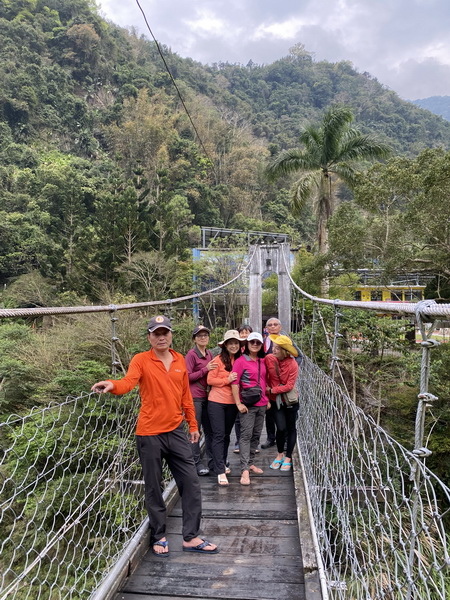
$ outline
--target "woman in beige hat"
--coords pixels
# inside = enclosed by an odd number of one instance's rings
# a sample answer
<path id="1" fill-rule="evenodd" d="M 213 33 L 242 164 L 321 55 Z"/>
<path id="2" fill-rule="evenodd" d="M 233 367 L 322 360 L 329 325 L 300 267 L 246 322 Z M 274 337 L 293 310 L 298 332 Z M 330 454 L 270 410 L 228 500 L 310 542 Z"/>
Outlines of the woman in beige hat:
<path id="1" fill-rule="evenodd" d="M 236 373 L 232 372 L 235 359 L 241 356 L 241 339 L 237 330 L 228 330 L 219 344 L 222 352 L 211 361 L 218 368 L 208 371 L 207 382 L 211 387 L 208 398 L 208 413 L 212 434 L 211 451 L 214 471 L 218 478 L 218 484 L 223 487 L 229 484 L 227 477 L 230 471 L 226 466 L 231 432 L 236 419 L 237 411 L 236 405 L 232 395 L 231 384 L 236 378 Z"/>
<path id="2" fill-rule="evenodd" d="M 274 416 L 277 429 L 276 434 L 277 455 L 269 468 L 290 471 L 292 467 L 292 454 L 296 441 L 296 423 L 298 411 L 298 393 L 296 389 L 296 383 L 299 367 L 294 357 L 298 357 L 298 351 L 293 345 L 291 339 L 285 335 L 269 335 L 273 343 L 272 352 L 265 357 L 267 372 L 268 386 L 267 390 L 271 401 L 275 406 Z M 286 453 L 284 451 L 286 444 Z"/>

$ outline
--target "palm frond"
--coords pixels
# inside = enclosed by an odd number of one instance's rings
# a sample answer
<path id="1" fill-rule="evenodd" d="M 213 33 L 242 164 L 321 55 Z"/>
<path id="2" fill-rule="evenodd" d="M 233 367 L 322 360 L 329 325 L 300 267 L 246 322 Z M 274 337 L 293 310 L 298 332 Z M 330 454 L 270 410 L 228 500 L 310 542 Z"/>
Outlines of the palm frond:
<path id="1" fill-rule="evenodd" d="M 391 150 L 390 146 L 382 142 L 374 136 L 367 134 L 362 134 L 357 130 L 353 129 L 349 129 L 342 138 L 338 154 L 335 159 L 344 161 L 355 160 L 371 160 L 385 158 L 391 154 Z"/>
<path id="2" fill-rule="evenodd" d="M 283 152 L 273 159 L 266 169 L 266 173 L 268 180 L 272 182 L 279 178 L 279 177 L 286 176 L 299 171 L 310 168 L 310 163 L 308 155 L 304 152 L 297 149 L 291 149 Z"/>
<path id="3" fill-rule="evenodd" d="M 305 205 L 308 201 L 320 188 L 320 184 L 321 172 L 317 170 L 313 170 L 304 173 L 294 185 L 293 188 L 293 193 L 291 202 L 293 214 L 298 216 Z"/>
<path id="4" fill-rule="evenodd" d="M 322 151 L 322 163 L 325 165 L 335 158 L 339 151 L 340 143 L 345 132 L 354 118 L 352 110 L 348 107 L 342 106 L 333 106 L 324 114 L 322 125 L 323 136 Z"/>
<path id="5" fill-rule="evenodd" d="M 333 171 L 340 179 L 350 187 L 354 185 L 359 172 L 352 164 L 342 161 L 341 161 L 334 166 Z"/>

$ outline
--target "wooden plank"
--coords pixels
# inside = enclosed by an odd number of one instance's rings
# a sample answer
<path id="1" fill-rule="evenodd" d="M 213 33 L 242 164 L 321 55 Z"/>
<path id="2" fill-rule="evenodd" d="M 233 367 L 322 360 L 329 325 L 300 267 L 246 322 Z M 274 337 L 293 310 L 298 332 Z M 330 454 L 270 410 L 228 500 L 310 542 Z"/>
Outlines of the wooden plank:
<path id="1" fill-rule="evenodd" d="M 289 519 L 294 519 L 296 516 L 296 509 L 288 510 L 282 512 L 276 511 L 270 511 L 266 509 L 254 510 L 249 509 L 240 511 L 232 508 L 222 511 L 218 516 L 215 508 L 210 509 L 206 508 L 203 508 L 203 516 L 209 518 L 215 517 L 219 519 L 226 519 L 239 517 L 244 520 L 257 519 L 280 520 Z M 174 509 L 173 513 L 175 517 L 181 515 L 181 509 Z"/>
<path id="2" fill-rule="evenodd" d="M 159 594 L 171 597 L 188 596 L 190 590 L 193 595 L 205 598 L 260 600 L 263 596 L 268 600 L 300 600 L 300 583 L 286 583 L 272 580 L 261 581 L 254 569 L 249 569 L 249 574 L 245 573 L 245 578 L 237 578 L 233 572 L 233 568 L 220 574 L 213 574 L 208 578 L 203 580 L 195 579 L 189 580 L 184 571 L 184 576 L 178 577 L 160 577 L 151 575 L 143 576 L 136 575 L 128 581 L 124 588 L 124 592 L 133 592 L 141 594 Z M 273 575 L 270 570 L 268 575 Z"/>
<path id="3" fill-rule="evenodd" d="M 247 522 L 237 518 L 223 519 L 213 518 L 202 518 L 202 529 L 209 537 L 216 536 L 246 536 L 250 535 L 273 536 L 278 534 L 283 537 L 291 537 L 298 538 L 298 525 L 296 519 L 288 520 L 278 520 L 274 521 L 263 519 L 255 519 Z M 176 517 L 172 515 L 167 519 L 167 533 L 169 534 L 181 532 L 181 517 Z"/>
<path id="4" fill-rule="evenodd" d="M 247 556 L 266 555 L 270 557 L 283 555 L 299 557 L 300 553 L 300 544 L 298 538 L 293 537 L 269 536 L 244 536 L 240 535 L 234 536 L 214 536 L 214 542 L 219 546 L 220 552 L 217 556 L 229 554 Z M 184 558 L 187 562 L 191 562 L 189 557 L 193 557 L 199 560 L 203 560 L 208 557 L 198 554 L 184 552 L 181 550 L 182 546 L 182 535 L 168 535 L 170 554 L 181 553 Z M 144 557 L 144 562 L 150 559 L 161 562 L 163 559 L 155 556 L 149 551 Z M 207 531 L 207 537 L 213 539 Z"/>

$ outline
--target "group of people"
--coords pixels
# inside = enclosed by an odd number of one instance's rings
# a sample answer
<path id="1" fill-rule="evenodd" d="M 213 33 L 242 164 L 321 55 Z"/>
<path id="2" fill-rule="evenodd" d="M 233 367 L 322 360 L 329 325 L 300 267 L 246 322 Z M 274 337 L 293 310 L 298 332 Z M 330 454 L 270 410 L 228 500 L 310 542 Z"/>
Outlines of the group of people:
<path id="1" fill-rule="evenodd" d="M 166 460 L 177 485 L 182 501 L 183 527 L 183 551 L 210 554 L 219 552 L 217 546 L 200 536 L 201 494 L 198 475 L 214 473 L 220 486 L 229 486 L 228 451 L 232 429 L 236 424 L 241 468 L 240 485 L 250 486 L 250 474 L 260 474 L 264 471 L 254 464 L 265 419 L 269 439 L 263 447 L 277 446 L 277 454 L 270 465 L 272 469 L 290 470 L 296 437 L 296 420 L 298 409 L 298 396 L 295 386 L 298 373 L 298 350 L 288 336 L 281 334 L 281 322 L 270 318 L 266 325 L 268 333 L 267 340 L 247 325 L 226 332 L 219 344 L 219 352 L 215 357 L 209 349 L 210 329 L 199 324 L 192 332 L 193 347 L 185 357 L 172 349 L 172 324 L 168 318 L 160 315 L 151 319 L 146 330 L 151 350 L 136 354 L 131 360 L 127 373 L 122 379 L 99 381 L 92 386 L 92 391 L 102 393 L 125 394 L 139 384 L 141 404 L 136 427 L 136 444 L 144 475 L 146 507 L 149 515 L 152 552 L 159 557 L 167 557 L 169 552 L 166 530 L 166 509 L 161 489 L 162 459 Z M 201 427 L 204 433 L 207 468 L 202 462 L 199 443 Z M 184 422 L 188 424 L 189 433 L 187 437 Z"/>
<path id="2" fill-rule="evenodd" d="M 235 449 L 239 452 L 241 468 L 240 485 L 250 485 L 250 474 L 262 474 L 262 469 L 255 464 L 255 456 L 258 450 L 262 430 L 265 420 L 268 433 L 268 441 L 261 447 L 266 448 L 276 444 L 278 453 L 269 467 L 286 471 L 291 469 L 292 453 L 296 438 L 295 425 L 298 407 L 295 391 L 288 403 L 286 393 L 294 391 L 298 372 L 298 365 L 294 358 L 299 354 L 289 337 L 281 334 L 281 324 L 278 319 L 270 319 L 266 325 L 268 333 L 266 344 L 262 335 L 245 324 L 237 330 L 228 330 L 219 344 L 220 353 L 214 357 L 208 347 L 210 330 L 203 326 L 196 326 L 192 335 L 194 346 L 186 355 L 186 364 L 198 422 L 202 427 L 205 437 L 205 454 L 209 466 L 203 465 L 198 444 L 193 444 L 193 452 L 198 474 L 206 475 L 212 472 L 216 474 L 220 487 L 229 485 L 228 453 L 233 425 L 236 429 L 237 445 Z"/>

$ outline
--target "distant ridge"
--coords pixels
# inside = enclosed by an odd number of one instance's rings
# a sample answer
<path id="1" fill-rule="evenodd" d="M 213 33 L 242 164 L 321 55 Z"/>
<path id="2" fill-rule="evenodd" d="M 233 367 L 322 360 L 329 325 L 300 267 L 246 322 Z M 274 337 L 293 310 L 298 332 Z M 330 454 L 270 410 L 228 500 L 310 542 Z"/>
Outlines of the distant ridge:
<path id="1" fill-rule="evenodd" d="M 421 108 L 426 109 L 435 114 L 441 116 L 446 120 L 450 121 L 450 96 L 433 96 L 428 98 L 413 100 L 412 102 Z"/>

